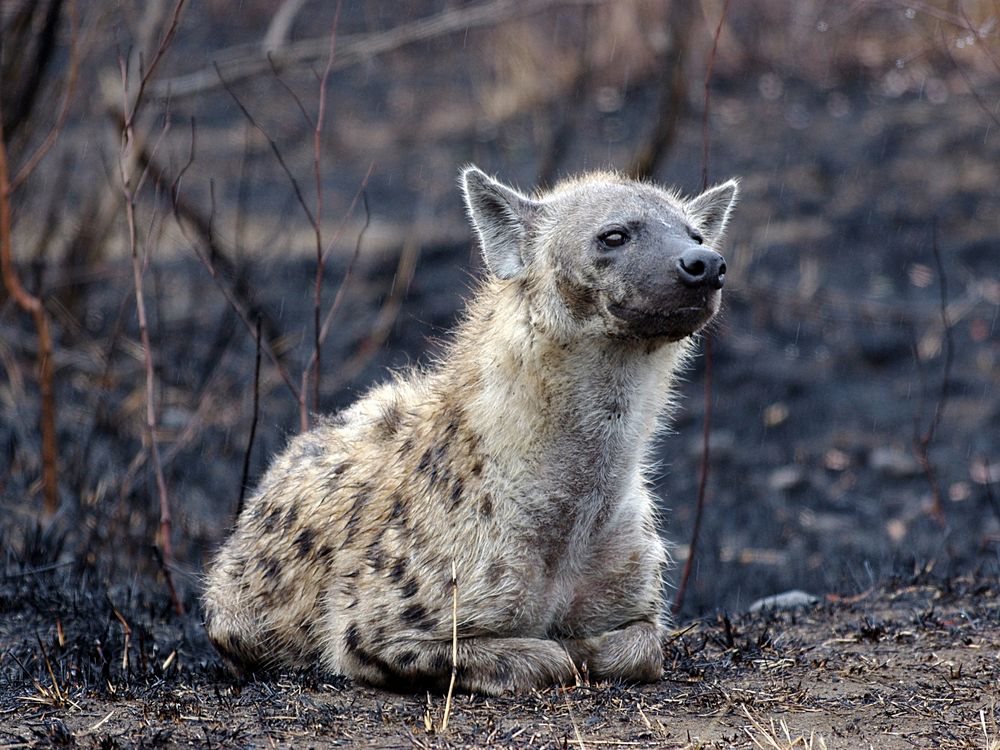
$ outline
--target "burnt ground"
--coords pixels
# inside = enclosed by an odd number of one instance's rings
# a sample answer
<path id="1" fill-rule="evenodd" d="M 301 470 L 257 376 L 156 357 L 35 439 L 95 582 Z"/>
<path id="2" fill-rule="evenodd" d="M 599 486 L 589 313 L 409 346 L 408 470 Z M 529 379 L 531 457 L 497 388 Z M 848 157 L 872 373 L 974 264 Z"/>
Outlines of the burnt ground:
<path id="1" fill-rule="evenodd" d="M 37 524 L 37 407 L 32 390 L 30 325 L 7 302 L 0 312 L 0 450 L 10 468 L 0 475 L 0 747 L 45 746 L 289 745 L 759 747 L 787 721 L 791 741 L 815 730 L 832 747 L 995 747 L 1000 641 L 997 577 L 1000 561 L 1000 245 L 996 84 L 982 84 L 971 97 L 954 74 L 932 96 L 888 90 L 865 78 L 826 85 L 767 74 L 718 75 L 712 85 L 711 175 L 740 175 L 744 193 L 730 232 L 726 308 L 713 333 L 713 457 L 702 536 L 664 682 L 645 687 L 583 686 L 516 699 L 457 698 L 447 734 L 427 730 L 440 725 L 444 698 L 394 696 L 309 673 L 236 684 L 223 673 L 200 628 L 196 601 L 200 566 L 232 520 L 251 420 L 254 346 L 209 276 L 189 252 L 158 260 L 150 268 L 166 477 L 175 508 L 176 580 L 189 614 L 173 615 L 152 541 L 156 525 L 155 493 L 142 445 L 142 370 L 126 265 L 109 262 L 94 275 L 82 300 L 55 302 L 64 509 L 43 531 Z M 374 335 L 397 271 L 397 251 L 361 256 L 324 354 L 323 412 L 346 405 L 386 369 L 426 360 L 454 319 L 478 269 L 467 235 L 424 243 L 400 310 L 380 337 Z M 462 227 L 454 168 L 468 158 L 526 186 L 534 180 L 516 131 L 467 144 L 395 154 L 372 178 L 369 201 L 374 223 L 406 210 L 429 185 L 412 177 L 426 172 L 435 185 L 431 210 L 446 227 Z M 660 450 L 666 531 L 684 561 L 693 523 L 704 403 L 704 359 L 690 370 L 679 418 Z M 279 334 L 294 370 L 310 350 L 304 330 L 315 267 L 301 251 L 243 258 L 239 271 Z M 637 84 L 618 111 L 586 112 L 563 160 L 575 169 L 622 163 L 656 93 Z M 297 426 L 296 407 L 275 372 L 265 364 L 251 481 Z M 701 132 L 692 112 L 659 177 L 693 192 L 701 182 Z M 772 617 L 742 615 L 754 599 L 795 588 L 821 596 L 819 607 Z M 371 162 L 340 153 L 337 170 L 348 198 Z M 930 472 L 914 458 L 913 439 L 926 431 L 940 405 L 941 417 L 929 446 Z M 326 270 L 328 301 L 343 280 L 353 240 Z M 273 201 L 270 210 L 290 212 L 291 201 Z M 936 483 L 942 515 L 933 514 Z"/>
<path id="2" fill-rule="evenodd" d="M 0 746 L 5 747 L 483 747 L 666 747 L 677 748 L 784 747 L 971 748 L 993 750 L 1000 739 L 996 701 L 1000 687 L 1000 588 L 965 578 L 929 583 L 922 577 L 844 599 L 835 597 L 804 611 L 695 619 L 673 633 L 666 646 L 668 670 L 664 680 L 651 686 L 581 685 L 513 698 L 454 697 L 447 728 L 441 728 L 446 702 L 443 696 L 390 694 L 317 673 L 277 675 L 263 682 L 234 682 L 220 667 L 192 618 L 177 618 L 133 589 L 107 590 L 58 570 L 24 572 L 3 579 L 3 690 L 0 694 Z"/>

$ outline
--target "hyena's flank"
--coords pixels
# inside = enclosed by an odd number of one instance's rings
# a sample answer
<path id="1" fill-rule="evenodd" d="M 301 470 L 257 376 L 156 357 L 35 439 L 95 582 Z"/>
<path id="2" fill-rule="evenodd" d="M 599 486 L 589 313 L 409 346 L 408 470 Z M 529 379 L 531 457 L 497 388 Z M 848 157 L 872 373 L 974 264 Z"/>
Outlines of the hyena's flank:
<path id="1" fill-rule="evenodd" d="M 375 388 L 347 410 L 294 439 L 268 471 L 209 570 L 204 608 L 208 632 L 226 661 L 239 672 L 319 664 L 328 671 L 394 689 L 443 689 L 452 670 L 452 569 L 457 570 L 457 684 L 461 689 L 494 694 L 571 682 L 585 668 L 593 679 L 656 680 L 661 676 L 664 621 L 663 573 L 669 558 L 660 537 L 646 467 L 648 447 L 669 406 L 675 373 L 691 349 L 691 338 L 718 310 L 726 265 L 716 251 L 738 189 L 732 180 L 687 201 L 656 186 L 605 173 L 590 174 L 529 198 L 469 167 L 462 176 L 466 205 L 482 245 L 487 271 L 440 362 Z"/>

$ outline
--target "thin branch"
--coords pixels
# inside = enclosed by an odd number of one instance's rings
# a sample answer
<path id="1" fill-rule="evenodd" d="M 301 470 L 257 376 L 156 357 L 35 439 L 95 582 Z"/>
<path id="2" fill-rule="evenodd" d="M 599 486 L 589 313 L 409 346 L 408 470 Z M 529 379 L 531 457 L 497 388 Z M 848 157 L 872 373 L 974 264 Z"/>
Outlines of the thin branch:
<path id="1" fill-rule="evenodd" d="M 139 86 L 131 106 L 126 106 L 123 110 L 126 125 L 131 126 L 144 100 L 144 93 L 156 69 L 170 45 L 175 35 L 179 25 L 180 17 L 187 0 L 177 0 L 171 15 L 171 19 L 148 67 L 141 76 Z"/>
<path id="2" fill-rule="evenodd" d="M 305 200 L 300 186 L 288 166 L 276 142 L 260 124 L 256 121 L 225 79 L 217 64 L 214 64 L 220 83 L 233 100 L 251 125 L 267 140 L 281 167 L 291 184 L 299 204 L 303 210 L 311 226 L 315 228 L 317 223 Z"/>
<path id="3" fill-rule="evenodd" d="M 157 419 L 155 401 L 155 377 L 151 342 L 148 329 L 143 284 L 144 265 L 148 260 L 148 252 L 140 260 L 135 212 L 136 204 L 136 185 L 142 183 L 149 169 L 145 169 L 137 181 L 132 166 L 136 162 L 133 158 L 136 138 L 130 116 L 128 104 L 123 104 L 123 126 L 119 156 L 119 174 L 122 192 L 125 202 L 127 234 L 132 261 L 133 281 L 138 322 L 145 366 L 146 432 L 159 502 L 160 519 L 159 534 L 159 547 L 163 560 L 163 568 L 175 610 L 180 615 L 185 610 L 173 584 L 170 567 L 174 559 L 172 545 L 172 519 L 169 498 L 161 464 L 157 431 Z M 124 59 L 119 57 L 123 94 L 128 90 L 128 70 Z M 134 114 L 140 103 L 139 98 L 133 102 L 131 113 Z M 178 8 L 184 3 L 180 0 Z"/>
<path id="4" fill-rule="evenodd" d="M 725 0 L 717 27 L 715 31 L 712 48 L 708 61 L 703 87 L 702 138 L 702 190 L 706 190 L 708 186 L 709 174 L 709 142 L 710 84 L 714 66 L 717 55 L 718 45 L 721 33 L 730 4 L 730 0 Z"/>
<path id="5" fill-rule="evenodd" d="M 145 148 L 139 148 L 139 162 L 147 165 L 156 180 L 171 183 L 170 192 L 174 217 L 182 233 L 191 244 L 192 250 L 208 271 L 211 277 L 248 332 L 254 336 L 255 326 L 251 321 L 254 317 L 263 321 L 264 350 L 298 404 L 300 393 L 278 353 L 275 343 L 281 336 L 275 323 L 251 297 L 249 292 L 238 280 L 234 262 L 224 253 L 214 235 L 211 219 L 203 216 L 198 209 L 184 198 L 180 188 L 182 178 L 194 159 L 196 130 L 192 119 L 191 144 L 188 159 L 172 182 L 164 168 L 154 160 Z M 190 225 L 208 250 L 210 256 L 205 256 L 197 246 L 198 242 L 187 232 L 186 225 Z M 227 278 L 233 289 L 226 288 L 220 276 L 220 270 Z"/>
<path id="6" fill-rule="evenodd" d="M 256 329 L 256 347 L 253 392 L 252 418 L 247 447 L 244 457 L 240 490 L 236 512 L 237 519 L 241 514 L 243 510 L 253 446 L 257 427 L 259 412 L 260 371 L 261 357 L 261 323 L 258 317 Z"/>
<path id="7" fill-rule="evenodd" d="M 697 550 L 707 492 L 707 486 L 710 469 L 710 445 L 712 406 L 712 383 L 713 379 L 712 364 L 713 339 L 710 332 L 704 335 L 705 369 L 704 402 L 705 406 L 702 441 L 702 452 L 694 523 L 688 554 L 676 592 L 672 610 L 675 615 L 681 610 Z M 730 0 L 725 0 L 714 36 L 705 76 L 702 127 L 702 190 L 708 189 L 708 169 L 709 147 L 708 128 L 710 100 L 710 83 L 722 28 L 729 8 Z"/>
<path id="8" fill-rule="evenodd" d="M 914 418 L 914 435 L 912 443 L 914 455 L 924 472 L 932 493 L 932 515 L 940 525 L 944 524 L 944 505 L 940 486 L 929 453 L 938 427 L 942 420 L 950 387 L 950 379 L 954 356 L 953 334 L 948 314 L 948 295 L 947 278 L 938 243 L 936 218 L 932 223 L 932 251 L 939 277 L 939 292 L 940 314 L 944 335 L 944 364 L 939 394 L 930 423 L 924 431 L 920 431 L 921 408 Z M 919 352 L 915 352 L 919 366 Z"/>
<path id="9" fill-rule="evenodd" d="M 321 330 L 321 343 L 325 340 L 328 334 L 333 320 L 342 302 L 359 256 L 364 236 L 370 225 L 370 212 L 366 189 L 361 192 L 365 214 L 365 221 L 358 235 L 354 252 L 345 273 L 331 306 L 324 320 Z"/>
<path id="10" fill-rule="evenodd" d="M 421 247 L 413 233 L 407 236 L 400 256 L 389 295 L 383 304 L 368 334 L 351 357 L 338 366 L 335 379 L 329 387 L 334 391 L 357 376 L 371 360 L 388 338 L 401 309 L 403 300 L 413 278 Z"/>
<path id="11" fill-rule="evenodd" d="M 78 76 L 80 53 L 77 35 L 78 31 L 77 10 L 75 0 L 71 0 L 70 5 L 71 34 L 69 70 L 66 77 L 62 101 L 55 121 L 42 143 L 17 172 L 11 181 L 10 192 L 14 192 L 27 179 L 58 139 L 64 128 L 74 93 Z"/>
<path id="12" fill-rule="evenodd" d="M 673 11 L 669 27 L 670 49 L 666 57 L 659 105 L 652 132 L 635 156 L 627 171 L 634 179 L 647 179 L 651 178 L 670 151 L 675 141 L 681 117 L 684 112 L 687 95 L 685 67 L 691 30 L 691 12 L 687 3 L 682 3 Z"/>
<path id="13" fill-rule="evenodd" d="M 59 508 L 58 483 L 58 458 L 55 423 L 55 408 L 53 384 L 53 346 L 47 313 L 40 299 L 26 290 L 22 285 L 13 264 L 12 233 L 12 222 L 10 204 L 12 189 L 9 178 L 8 159 L 2 124 L 2 102 L 0 102 L 0 273 L 7 291 L 22 309 L 32 316 L 38 336 L 38 375 L 40 402 L 42 481 L 45 514 L 52 517 Z"/>
<path id="14" fill-rule="evenodd" d="M 452 34 L 495 25 L 508 20 L 534 15 L 559 6 L 599 4 L 603 0 L 499 0 L 465 8 L 453 9 L 378 33 L 341 36 L 337 58 L 330 71 L 341 70 L 411 44 Z M 230 85 L 248 80 L 267 73 L 272 66 L 258 43 L 221 51 L 212 66 L 193 73 L 160 82 L 150 87 L 150 94 L 159 100 L 170 97 L 176 101 L 218 89 L 222 85 L 216 71 L 222 68 Z M 328 54 L 329 40 L 325 37 L 300 41 L 278 49 L 268 50 L 274 66 L 281 69 L 322 59 Z"/>
<path id="15" fill-rule="evenodd" d="M 324 273 L 322 227 L 323 198 L 321 165 L 323 128 L 325 119 L 326 105 L 327 83 L 334 59 L 341 6 L 338 2 L 330 36 L 329 53 L 325 69 L 319 83 L 319 98 L 313 138 L 316 221 L 314 225 L 316 262 L 314 297 L 314 308 L 313 397 L 312 401 L 314 409 L 319 410 L 321 371 L 321 322 L 323 277 Z M 308 413 L 302 413 L 301 418 L 304 425 L 308 426 Z"/>

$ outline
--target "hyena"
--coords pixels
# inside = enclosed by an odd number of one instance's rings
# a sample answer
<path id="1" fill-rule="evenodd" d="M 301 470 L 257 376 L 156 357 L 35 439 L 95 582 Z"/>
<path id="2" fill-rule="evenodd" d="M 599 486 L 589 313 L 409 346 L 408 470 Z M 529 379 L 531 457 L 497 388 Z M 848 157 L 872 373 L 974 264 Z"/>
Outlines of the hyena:
<path id="1" fill-rule="evenodd" d="M 655 681 L 663 672 L 664 572 L 670 557 L 659 533 L 655 500 L 648 486 L 650 444 L 669 411 L 675 374 L 689 356 L 693 337 L 718 311 L 727 264 L 717 248 L 738 192 L 732 179 L 687 201 L 674 192 L 611 173 L 590 173 L 529 197 L 469 166 L 461 175 L 465 203 L 482 248 L 486 269 L 453 336 L 436 362 L 376 386 L 349 408 L 293 439 L 269 469 L 209 569 L 203 607 L 208 633 L 227 663 L 238 672 L 311 665 L 373 685 L 402 690 L 445 689 L 453 672 L 452 629 L 457 626 L 457 688 L 494 695 L 571 682 L 584 672 L 595 680 Z"/>

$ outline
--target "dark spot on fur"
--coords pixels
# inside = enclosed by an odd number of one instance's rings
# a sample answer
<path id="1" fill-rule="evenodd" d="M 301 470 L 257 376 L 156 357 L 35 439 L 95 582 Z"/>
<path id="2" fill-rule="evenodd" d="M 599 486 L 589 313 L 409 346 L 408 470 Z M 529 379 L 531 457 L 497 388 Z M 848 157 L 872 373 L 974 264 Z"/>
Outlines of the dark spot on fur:
<path id="1" fill-rule="evenodd" d="M 404 501 L 400 496 L 396 496 L 390 512 L 390 519 L 397 519 L 403 515 L 406 507 Z"/>
<path id="2" fill-rule="evenodd" d="M 573 281 L 560 274 L 556 279 L 556 286 L 559 294 L 573 318 L 578 321 L 585 319 L 593 314 L 596 304 L 596 299 L 593 287 Z"/>
<path id="3" fill-rule="evenodd" d="M 265 580 L 272 581 L 280 576 L 282 566 L 278 557 L 272 555 L 260 559 L 257 564 L 260 571 Z"/>
<path id="4" fill-rule="evenodd" d="M 347 461 L 342 461 L 338 466 L 334 468 L 333 473 L 336 476 L 341 476 L 352 468 L 352 464 Z"/>
<path id="5" fill-rule="evenodd" d="M 431 450 L 427 449 L 422 455 L 419 463 L 417 468 L 419 472 L 424 472 L 430 467 L 431 463 Z"/>
<path id="6" fill-rule="evenodd" d="M 333 556 L 334 550 L 331 545 L 322 545 L 317 552 L 317 557 L 322 560 L 327 561 Z"/>
<path id="7" fill-rule="evenodd" d="M 382 439 L 388 439 L 395 435 L 398 431 L 402 421 L 402 412 L 397 401 L 394 399 L 389 403 L 382 405 L 380 418 L 376 424 L 376 436 Z"/>
<path id="8" fill-rule="evenodd" d="M 604 269 L 610 266 L 614 262 L 614 258 L 610 255 L 606 254 L 601 254 L 593 259 L 594 266 L 599 269 Z"/>
<path id="9" fill-rule="evenodd" d="M 360 632 L 357 623 L 350 623 L 345 631 L 344 640 L 346 649 L 351 652 L 356 652 L 360 647 Z"/>
<path id="10" fill-rule="evenodd" d="M 383 569 L 385 562 L 385 552 L 377 542 L 370 544 L 365 558 L 373 571 L 378 572 Z"/>
<path id="11" fill-rule="evenodd" d="M 286 531 L 291 529 L 291 528 L 297 521 L 299 512 L 297 506 L 294 505 L 289 508 L 284 517 L 283 523 Z"/>
<path id="12" fill-rule="evenodd" d="M 430 617 L 425 607 L 420 604 L 413 604 L 404 609 L 401 615 L 402 622 L 418 629 L 426 631 L 432 630 L 436 625 L 436 621 Z"/>
<path id="13" fill-rule="evenodd" d="M 399 558 L 393 566 L 390 572 L 390 580 L 396 584 L 400 583 L 405 575 L 407 568 L 407 562 L 405 558 Z"/>
<path id="14" fill-rule="evenodd" d="M 416 579 L 411 577 L 403 586 L 400 591 L 402 599 L 408 599 L 413 597 L 419 592 L 419 584 Z"/>
<path id="15" fill-rule="evenodd" d="M 497 586 L 504 577 L 507 572 L 507 566 L 502 560 L 494 560 L 489 566 L 486 573 L 486 582 L 488 586 L 493 587 Z"/>
<path id="16" fill-rule="evenodd" d="M 431 661 L 431 670 L 436 673 L 441 673 L 450 672 L 452 664 L 450 652 L 443 650 L 437 652 Z"/>
<path id="17" fill-rule="evenodd" d="M 349 573 L 344 574 L 344 577 L 349 578 L 357 578 L 359 575 L 360 571 L 359 569 L 355 569 Z"/>
<path id="18" fill-rule="evenodd" d="M 313 549 L 316 535 L 316 531 L 311 528 L 305 528 L 295 537 L 294 544 L 298 551 L 299 557 L 307 557 Z"/>
<path id="19" fill-rule="evenodd" d="M 342 546 L 346 546 L 353 538 L 357 531 L 364 508 L 368 501 L 368 496 L 367 492 L 363 490 L 359 490 L 354 496 L 349 516 L 345 526 L 347 533 Z"/>
<path id="20" fill-rule="evenodd" d="M 272 533 L 274 530 L 281 515 L 280 509 L 276 508 L 272 508 L 264 518 L 262 526 L 264 533 Z"/>
<path id="21" fill-rule="evenodd" d="M 509 685 L 512 680 L 512 667 L 511 660 L 506 656 L 502 654 L 497 656 L 493 668 L 494 679 L 499 683 L 505 685 Z"/>
<path id="22" fill-rule="evenodd" d="M 413 665 L 417 661 L 419 654 L 413 650 L 405 650 L 398 654 L 395 659 L 398 666 L 404 669 Z"/>
<path id="23" fill-rule="evenodd" d="M 481 475 L 483 470 L 483 466 L 482 461 L 477 461 L 473 466 L 471 470 L 472 474 L 477 477 Z"/>
<path id="24" fill-rule="evenodd" d="M 494 507 L 492 497 L 488 492 L 483 497 L 480 503 L 480 511 L 483 516 L 488 517 L 492 517 L 494 511 Z"/>
<path id="25" fill-rule="evenodd" d="M 451 496 L 451 509 L 455 509 L 460 503 L 463 497 L 464 484 L 461 478 L 456 478 L 453 484 Z"/>

